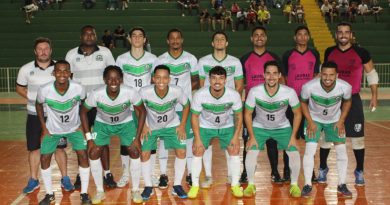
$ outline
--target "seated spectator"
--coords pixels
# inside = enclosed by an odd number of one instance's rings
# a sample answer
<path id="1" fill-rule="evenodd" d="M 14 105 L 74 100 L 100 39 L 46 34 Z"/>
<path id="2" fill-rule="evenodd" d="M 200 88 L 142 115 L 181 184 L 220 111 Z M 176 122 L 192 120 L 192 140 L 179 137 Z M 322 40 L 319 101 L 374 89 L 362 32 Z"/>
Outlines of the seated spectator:
<path id="1" fill-rule="evenodd" d="M 220 24 L 221 29 L 219 30 L 224 30 L 224 22 L 225 22 L 224 20 L 222 10 L 223 12 L 223 7 L 219 7 L 215 13 L 214 14 L 212 19 L 212 23 L 213 31 L 216 31 L 216 25 L 217 23 Z"/>
<path id="2" fill-rule="evenodd" d="M 340 7 L 343 3 L 344 4 L 348 7 L 349 7 L 349 1 L 347 0 L 338 0 L 338 4 Z"/>
<path id="3" fill-rule="evenodd" d="M 239 29 L 239 25 L 242 24 L 243 24 L 244 30 L 248 29 L 247 28 L 247 12 L 243 10 L 241 10 L 237 12 L 236 17 L 236 28 L 237 32 Z"/>
<path id="4" fill-rule="evenodd" d="M 204 8 L 200 14 L 200 31 L 203 31 L 204 29 L 204 24 L 207 23 L 207 27 L 208 31 L 210 31 L 211 25 L 211 17 L 207 9 L 206 7 L 205 10 Z"/>
<path id="5" fill-rule="evenodd" d="M 33 19 L 33 12 L 38 11 L 39 7 L 37 6 L 35 1 L 33 0 L 25 0 L 25 4 L 23 8 L 25 12 L 26 16 L 26 18 L 25 22 L 28 24 L 32 23 L 31 22 L 32 17 Z"/>
<path id="6" fill-rule="evenodd" d="M 256 2 L 256 1 L 252 1 L 250 4 L 250 9 L 256 12 L 256 14 L 258 10 L 258 6 Z"/>
<path id="7" fill-rule="evenodd" d="M 325 0 L 323 6 L 322 4 L 320 11 L 321 9 L 322 16 L 323 16 L 329 19 L 332 24 L 333 22 L 332 6 L 329 4 L 328 0 Z"/>
<path id="8" fill-rule="evenodd" d="M 383 12 L 383 8 L 379 6 L 379 5 L 376 1 L 372 7 L 371 6 L 371 11 L 375 18 L 375 22 L 378 22 L 379 20 L 379 15 Z"/>
<path id="9" fill-rule="evenodd" d="M 241 10 L 239 6 L 235 1 L 231 6 L 230 12 L 231 10 L 232 15 L 235 15 Z"/>
<path id="10" fill-rule="evenodd" d="M 364 21 L 365 23 L 365 16 L 367 16 L 370 12 L 369 8 L 368 10 L 368 6 L 363 0 L 362 2 L 358 7 L 358 15 L 362 16 L 363 23 Z"/>
<path id="11" fill-rule="evenodd" d="M 285 17 L 286 16 L 288 19 L 288 23 L 291 23 L 292 18 L 293 8 L 291 1 L 289 1 L 291 0 L 287 1 L 283 9 L 283 13 Z"/>
<path id="12" fill-rule="evenodd" d="M 120 9 L 119 8 L 119 4 L 118 0 L 107 0 L 106 5 L 106 9 L 111 11 L 116 10 Z"/>
<path id="13" fill-rule="evenodd" d="M 269 24 L 271 16 L 269 11 L 268 10 L 266 6 L 259 6 L 260 8 L 257 14 L 257 18 L 260 25 L 262 25 Z"/>
<path id="14" fill-rule="evenodd" d="M 118 47 L 117 42 L 117 40 L 122 40 L 122 43 L 123 47 L 128 47 L 127 43 L 126 33 L 124 29 L 121 25 L 117 25 L 119 26 L 114 30 L 113 36 L 114 46 L 117 47 Z"/>
<path id="15" fill-rule="evenodd" d="M 129 0 L 122 0 L 122 10 L 128 9 L 128 6 Z"/>
<path id="16" fill-rule="evenodd" d="M 338 10 L 337 2 L 333 1 L 331 5 L 332 5 L 332 8 L 331 13 L 333 18 L 333 22 L 335 19 L 339 19 L 339 15 Z"/>
<path id="17" fill-rule="evenodd" d="M 177 2 L 181 10 L 181 14 L 184 18 L 185 15 L 184 12 L 187 8 L 189 11 L 190 7 L 190 0 L 181 0 L 177 1 Z"/>
<path id="18" fill-rule="evenodd" d="M 297 23 L 304 24 L 305 22 L 305 15 L 303 7 L 301 4 L 300 4 L 296 5 L 296 6 L 294 10 L 294 15 Z"/>
<path id="19" fill-rule="evenodd" d="M 247 23 L 247 28 L 249 28 L 249 25 L 253 25 L 254 28 L 256 25 L 257 13 L 253 10 L 250 8 L 248 8 L 247 11 L 247 19 L 246 17 Z"/>
<path id="20" fill-rule="evenodd" d="M 83 3 L 82 4 L 84 9 L 90 9 L 94 7 L 96 3 L 96 0 L 83 0 Z"/>
<path id="21" fill-rule="evenodd" d="M 342 3 L 342 4 L 338 6 L 338 11 L 339 17 L 340 19 L 338 20 L 345 21 L 348 19 L 349 19 L 348 5 L 346 3 Z"/>
<path id="22" fill-rule="evenodd" d="M 110 30 L 106 29 L 104 32 L 104 34 L 101 39 L 102 41 L 102 45 L 110 49 L 110 51 L 113 47 L 114 49 L 113 36 L 112 38 Z"/>
<path id="23" fill-rule="evenodd" d="M 190 4 L 189 11 L 191 16 L 192 14 L 192 10 L 196 9 L 194 10 L 196 10 L 198 15 L 199 15 L 200 11 L 200 5 L 199 0 L 190 0 Z"/>
<path id="24" fill-rule="evenodd" d="M 357 4 L 356 2 L 352 2 L 349 7 L 349 11 L 348 9 L 350 21 L 353 23 L 354 22 L 356 22 L 356 18 L 358 11 Z"/>
<path id="25" fill-rule="evenodd" d="M 224 7 L 224 3 L 223 0 L 211 0 L 212 8 L 214 8 L 216 10 L 221 7 Z"/>
<path id="26" fill-rule="evenodd" d="M 231 11 L 230 11 L 225 8 L 223 10 L 223 15 L 224 23 L 225 27 L 223 28 L 227 29 L 227 27 L 229 24 L 232 30 L 232 32 L 235 32 L 233 21 L 232 15 Z"/>

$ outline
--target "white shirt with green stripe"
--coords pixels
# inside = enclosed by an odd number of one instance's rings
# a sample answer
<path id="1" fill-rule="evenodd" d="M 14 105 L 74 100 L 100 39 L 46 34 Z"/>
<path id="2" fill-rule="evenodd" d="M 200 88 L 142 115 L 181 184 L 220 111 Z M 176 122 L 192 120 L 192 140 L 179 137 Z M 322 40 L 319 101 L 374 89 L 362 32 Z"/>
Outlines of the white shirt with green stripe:
<path id="1" fill-rule="evenodd" d="M 97 110 L 96 121 L 111 125 L 122 124 L 133 120 L 132 115 L 132 110 L 130 109 L 133 105 L 138 107 L 142 102 L 141 98 L 136 89 L 125 85 L 121 84 L 120 89 L 118 96 L 114 99 L 110 98 L 107 93 L 107 87 L 106 85 L 94 90 L 90 93 L 85 101 L 84 106 L 90 109 L 96 106 Z"/>
<path id="2" fill-rule="evenodd" d="M 200 114 L 200 127 L 204 128 L 213 129 L 229 128 L 234 126 L 234 121 L 232 113 L 242 112 L 242 105 L 241 98 L 238 92 L 232 88 L 226 87 L 222 96 L 217 98 L 211 95 L 210 86 L 205 86 L 196 92 L 194 95 L 193 101 L 191 105 L 191 112 L 195 114 Z"/>
<path id="3" fill-rule="evenodd" d="M 71 133 L 77 130 L 80 126 L 79 108 L 81 103 L 81 100 L 85 99 L 85 91 L 83 87 L 79 84 L 75 82 L 70 80 L 68 88 L 64 94 L 60 94 L 57 90 L 54 85 L 55 81 L 50 82 L 41 86 L 38 91 L 37 98 L 37 102 L 43 105 L 46 109 L 47 118 L 46 123 L 47 128 L 51 134 L 66 134 Z"/>
<path id="4" fill-rule="evenodd" d="M 341 115 L 341 106 L 342 100 L 350 100 L 352 93 L 352 88 L 350 84 L 343 80 L 339 79 L 336 80 L 333 89 L 328 92 L 323 88 L 320 78 L 316 78 L 303 85 L 301 93 L 301 97 L 302 101 L 308 102 L 309 106 L 310 115 L 314 121 L 327 124 L 334 123 L 338 121 Z"/>
<path id="5" fill-rule="evenodd" d="M 151 84 L 151 73 L 153 65 L 157 57 L 149 52 L 145 51 L 141 57 L 137 59 L 132 56 L 130 51 L 122 54 L 118 57 L 116 61 L 116 65 L 122 69 L 124 73 L 124 84 L 128 86 L 134 87 L 138 91 L 143 87 Z"/>
<path id="6" fill-rule="evenodd" d="M 191 76 L 200 74 L 196 67 L 197 63 L 197 58 L 193 55 L 185 51 L 184 50 L 179 57 L 175 58 L 171 56 L 169 52 L 164 53 L 158 57 L 153 66 L 153 70 L 158 65 L 162 64 L 168 66 L 170 69 L 171 84 L 181 87 L 186 95 L 189 97 L 190 102 L 192 101 L 191 96 L 192 98 L 192 91 Z M 177 111 L 182 111 L 182 106 L 178 105 L 176 108 Z"/>
<path id="7" fill-rule="evenodd" d="M 146 123 L 151 130 L 156 130 L 164 128 L 168 128 L 177 126 L 181 123 L 178 115 L 176 112 L 175 107 L 179 104 L 184 107 L 190 102 L 187 96 L 180 87 L 173 85 L 169 85 L 167 94 L 162 98 L 157 95 L 154 85 L 151 85 L 144 87 L 140 90 L 140 94 L 143 102 L 147 111 Z"/>
<path id="8" fill-rule="evenodd" d="M 259 85 L 254 87 L 250 90 L 246 100 L 245 105 L 246 109 L 253 110 L 255 107 L 256 116 L 253 120 L 253 127 L 267 129 L 277 129 L 286 128 L 291 126 L 286 116 L 286 111 L 289 104 L 294 110 L 300 106 L 300 102 L 296 93 L 293 89 L 289 87 L 284 85 L 278 84 L 278 89 L 274 95 L 270 96 L 263 83 Z"/>
<path id="9" fill-rule="evenodd" d="M 227 54 L 225 58 L 223 60 L 219 61 L 214 58 L 213 54 L 208 54 L 210 55 L 205 56 L 200 59 L 198 63 L 197 68 L 199 71 L 199 78 L 205 80 L 204 86 L 208 86 L 209 84 L 209 72 L 213 67 L 217 66 L 221 66 L 226 70 L 227 74 L 227 81 L 226 86 L 235 89 L 235 80 L 238 80 L 243 79 L 243 72 L 242 65 L 239 59 L 230 55 Z"/>

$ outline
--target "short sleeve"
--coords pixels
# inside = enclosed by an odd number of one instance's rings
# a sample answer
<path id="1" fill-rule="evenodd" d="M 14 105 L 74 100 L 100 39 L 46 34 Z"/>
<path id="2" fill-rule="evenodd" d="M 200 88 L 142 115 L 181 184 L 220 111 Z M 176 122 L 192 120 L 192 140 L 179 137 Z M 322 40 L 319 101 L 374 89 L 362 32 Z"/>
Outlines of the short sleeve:
<path id="1" fill-rule="evenodd" d="M 86 92 L 83 86 L 80 86 L 81 90 L 80 97 L 81 100 L 84 100 L 86 97 Z"/>
<path id="2" fill-rule="evenodd" d="M 191 75 L 199 75 L 199 70 L 197 66 L 198 62 L 198 61 L 195 56 L 191 56 L 190 61 L 191 71 Z"/>
<path id="3" fill-rule="evenodd" d="M 106 59 L 106 63 L 107 67 L 109 65 L 115 65 L 115 60 L 110 50 L 107 50 L 106 55 L 107 61 Z"/>
<path id="4" fill-rule="evenodd" d="M 178 91 L 179 90 L 178 94 L 179 92 L 179 96 L 178 100 L 179 98 L 179 103 L 184 106 L 185 106 L 189 103 L 189 99 L 188 97 L 179 86 L 178 89 L 179 87 Z"/>
<path id="5" fill-rule="evenodd" d="M 27 75 L 28 77 L 26 67 L 21 67 L 18 73 L 17 80 L 17 82 L 16 80 L 17 85 L 25 87 L 28 85 L 28 80 Z"/>
<path id="6" fill-rule="evenodd" d="M 200 114 L 201 110 L 202 112 L 201 101 L 200 103 L 201 98 L 199 97 L 201 90 L 198 90 L 195 94 L 193 98 L 193 100 L 191 106 L 191 112 L 195 114 Z"/>
<path id="7" fill-rule="evenodd" d="M 142 99 L 139 93 L 134 89 L 132 89 L 132 93 L 131 98 L 130 100 L 133 105 L 138 106 L 142 104 Z"/>
<path id="8" fill-rule="evenodd" d="M 361 47 L 355 46 L 355 49 L 356 51 L 360 57 L 362 61 L 362 64 L 366 64 L 367 63 L 371 60 L 371 56 L 369 52 L 367 52 L 369 51 Z"/>
<path id="9" fill-rule="evenodd" d="M 199 61 L 196 67 L 197 67 L 196 69 L 198 70 L 200 79 L 205 79 L 206 77 L 206 76 L 205 72 L 203 68 L 203 64 L 202 60 L 199 60 Z"/>
<path id="10" fill-rule="evenodd" d="M 232 107 L 232 108 L 234 112 L 235 113 L 242 112 L 242 102 L 239 94 L 235 91 L 234 90 L 234 95 L 232 96 L 234 99 L 234 103 Z"/>
<path id="11" fill-rule="evenodd" d="M 320 60 L 320 56 L 319 52 L 315 49 L 312 49 L 312 52 L 315 57 L 314 73 L 317 74 L 320 72 L 320 67 L 321 63 Z"/>
<path id="12" fill-rule="evenodd" d="M 93 92 L 92 90 L 86 99 L 84 103 L 84 106 L 89 109 L 90 109 L 97 106 L 96 97 L 96 92 L 94 89 Z"/>
<path id="13" fill-rule="evenodd" d="M 309 90 L 307 84 L 303 85 L 300 95 L 301 100 L 306 102 L 307 101 L 309 100 L 310 95 Z"/>
<path id="14" fill-rule="evenodd" d="M 45 98 L 43 90 L 43 89 L 42 85 L 41 87 L 39 87 L 37 94 L 37 96 L 36 101 L 40 104 L 44 103 L 45 102 Z"/>
<path id="15" fill-rule="evenodd" d="M 346 82 L 345 87 L 343 91 L 343 99 L 345 100 L 349 100 L 351 98 L 352 94 L 352 86 L 347 83 Z"/>
<path id="16" fill-rule="evenodd" d="M 255 100 L 254 91 L 255 89 L 253 88 L 251 89 L 250 89 L 249 93 L 245 102 L 245 108 L 250 110 L 254 110 L 255 106 Z"/>
<path id="17" fill-rule="evenodd" d="M 241 62 L 237 59 L 236 63 L 236 67 L 234 76 L 234 80 L 238 80 L 243 79 L 243 70 Z"/>
<path id="18" fill-rule="evenodd" d="M 295 90 L 291 89 L 289 92 L 289 104 L 293 110 L 299 107 L 300 107 L 300 102 L 296 93 Z"/>

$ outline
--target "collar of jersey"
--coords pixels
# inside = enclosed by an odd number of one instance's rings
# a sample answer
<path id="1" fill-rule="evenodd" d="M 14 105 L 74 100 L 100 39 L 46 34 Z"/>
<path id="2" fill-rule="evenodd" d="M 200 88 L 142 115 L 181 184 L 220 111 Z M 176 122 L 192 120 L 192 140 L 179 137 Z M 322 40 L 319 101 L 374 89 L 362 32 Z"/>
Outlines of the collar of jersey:
<path id="1" fill-rule="evenodd" d="M 78 54 L 83 55 L 84 55 L 84 53 L 81 49 L 81 44 L 78 48 L 78 52 L 77 50 Z M 96 44 L 93 51 L 91 54 L 92 54 L 97 51 L 100 50 L 98 46 Z"/>
<path id="2" fill-rule="evenodd" d="M 162 97 L 159 96 L 156 90 L 156 84 L 154 87 L 154 91 L 157 97 L 160 97 L 158 98 L 163 99 L 168 95 L 170 86 L 168 85 L 166 94 Z"/>
<path id="3" fill-rule="evenodd" d="M 280 84 L 278 82 L 278 87 L 275 93 L 271 96 L 266 88 L 265 82 L 264 84 L 264 89 L 267 95 L 272 98 L 273 97 L 277 94 L 280 88 Z"/>
<path id="4" fill-rule="evenodd" d="M 218 100 L 222 97 L 224 96 L 226 89 L 226 87 L 222 88 L 225 90 L 223 90 L 223 94 L 219 97 L 218 98 L 212 95 L 211 90 L 211 86 L 209 86 L 209 91 L 211 96 L 216 99 Z"/>
<path id="5" fill-rule="evenodd" d="M 173 59 L 175 59 L 175 60 L 179 58 L 183 55 L 184 51 L 183 49 L 181 53 L 177 58 L 173 57 L 169 51 L 167 51 L 168 55 Z"/>
<path id="6" fill-rule="evenodd" d="M 45 70 L 47 68 L 51 66 L 54 66 L 55 63 L 52 59 L 49 65 L 48 66 L 48 67 L 44 68 L 43 68 L 39 66 L 37 61 L 35 59 L 34 64 L 35 67 L 40 69 L 41 70 Z"/>
<path id="7" fill-rule="evenodd" d="M 117 99 L 120 94 L 121 90 L 121 86 L 119 84 L 120 87 L 118 93 L 118 94 L 115 98 L 111 98 L 108 93 L 108 87 L 106 84 L 106 94 L 108 98 L 112 101 L 115 101 Z"/>
<path id="8" fill-rule="evenodd" d="M 328 91 L 324 88 L 323 84 L 321 79 L 320 78 L 320 83 L 321 87 L 326 93 L 330 93 L 335 87 L 337 82 L 337 77 L 332 88 Z"/>
<path id="9" fill-rule="evenodd" d="M 58 90 L 56 86 L 55 85 L 56 81 L 53 82 L 53 86 L 55 90 L 59 95 L 64 96 L 67 92 L 69 89 L 70 85 L 70 81 L 68 79 L 68 86 L 64 92 L 64 93 L 61 94 Z"/>
<path id="10" fill-rule="evenodd" d="M 226 54 L 225 52 L 225 57 L 221 60 L 219 62 L 219 60 L 215 58 L 214 54 L 212 52 L 211 56 L 212 54 L 213 59 L 219 63 L 225 60 L 228 56 L 227 52 Z"/>

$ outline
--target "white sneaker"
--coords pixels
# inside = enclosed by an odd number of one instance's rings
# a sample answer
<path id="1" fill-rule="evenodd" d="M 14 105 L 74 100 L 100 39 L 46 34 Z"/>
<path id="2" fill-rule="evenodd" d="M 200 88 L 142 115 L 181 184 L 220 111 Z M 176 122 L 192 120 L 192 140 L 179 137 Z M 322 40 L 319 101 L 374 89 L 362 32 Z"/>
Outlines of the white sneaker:
<path id="1" fill-rule="evenodd" d="M 105 193 L 103 192 L 97 192 L 96 194 L 92 199 L 92 204 L 99 204 L 103 202 L 101 201 L 105 199 Z"/>
<path id="2" fill-rule="evenodd" d="M 119 181 L 117 183 L 117 187 L 121 188 L 126 186 L 129 182 L 129 175 L 123 174 Z"/>
<path id="3" fill-rule="evenodd" d="M 159 178 L 155 177 L 157 176 L 152 176 L 152 187 L 155 188 L 159 187 Z"/>
<path id="4" fill-rule="evenodd" d="M 201 184 L 201 188 L 210 188 L 213 182 L 212 177 L 206 177 L 205 179 Z"/>
<path id="5" fill-rule="evenodd" d="M 132 201 L 135 203 L 142 203 L 143 201 L 143 199 L 141 195 L 139 190 L 135 191 L 132 191 Z"/>

